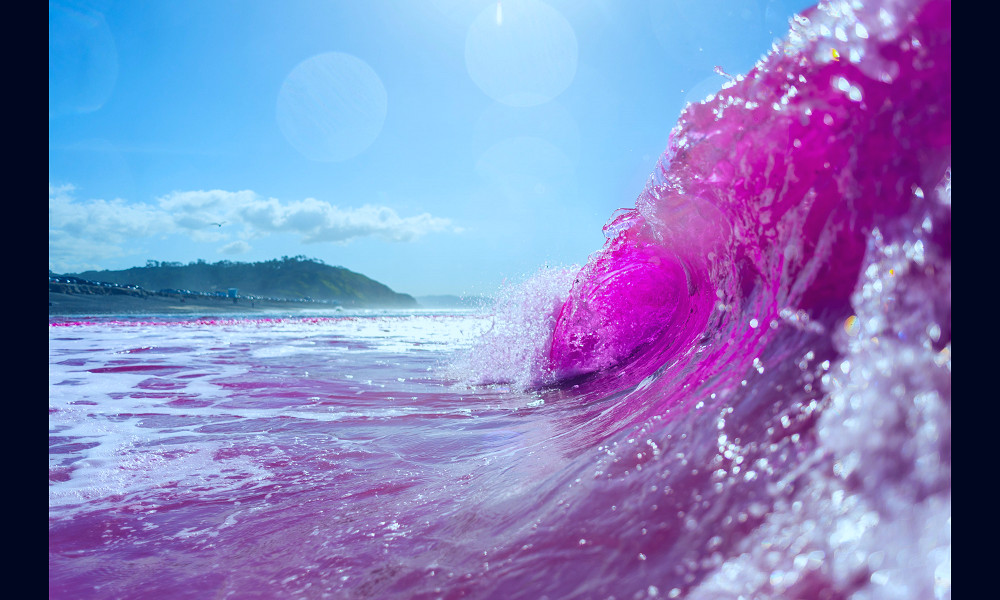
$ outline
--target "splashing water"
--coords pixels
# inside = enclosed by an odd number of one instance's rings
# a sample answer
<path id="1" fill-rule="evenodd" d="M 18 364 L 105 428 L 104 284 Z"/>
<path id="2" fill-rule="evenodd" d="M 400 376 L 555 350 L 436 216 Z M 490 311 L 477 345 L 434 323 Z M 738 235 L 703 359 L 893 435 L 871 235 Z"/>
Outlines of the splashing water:
<path id="1" fill-rule="evenodd" d="M 452 365 L 451 377 L 478 385 L 491 384 L 512 384 L 521 389 L 543 386 L 554 382 L 554 373 L 548 368 L 547 357 L 557 312 L 566 300 L 578 267 L 543 269 L 521 284 L 505 286 L 501 289 L 493 306 L 485 308 L 491 325 L 479 338 L 475 352 L 468 353 Z"/>

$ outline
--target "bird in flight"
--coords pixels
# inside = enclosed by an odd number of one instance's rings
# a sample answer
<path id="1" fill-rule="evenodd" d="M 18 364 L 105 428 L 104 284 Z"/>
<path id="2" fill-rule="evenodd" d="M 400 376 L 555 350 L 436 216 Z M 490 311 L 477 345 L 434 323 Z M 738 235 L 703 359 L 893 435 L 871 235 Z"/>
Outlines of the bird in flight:
<path id="1" fill-rule="evenodd" d="M 221 222 L 216 222 L 210 223 L 219 227 L 220 227 L 227 222 L 223 221 Z"/>

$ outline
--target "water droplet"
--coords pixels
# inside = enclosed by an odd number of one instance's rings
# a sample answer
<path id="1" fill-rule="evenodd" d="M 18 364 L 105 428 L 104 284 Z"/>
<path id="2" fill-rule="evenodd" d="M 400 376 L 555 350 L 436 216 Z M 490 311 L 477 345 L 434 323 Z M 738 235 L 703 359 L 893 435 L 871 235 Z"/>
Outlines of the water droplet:
<path id="1" fill-rule="evenodd" d="M 844 330 L 848 335 L 853 336 L 857 334 L 859 330 L 859 324 L 858 319 L 856 315 L 851 315 L 845 320 L 844 325 Z"/>

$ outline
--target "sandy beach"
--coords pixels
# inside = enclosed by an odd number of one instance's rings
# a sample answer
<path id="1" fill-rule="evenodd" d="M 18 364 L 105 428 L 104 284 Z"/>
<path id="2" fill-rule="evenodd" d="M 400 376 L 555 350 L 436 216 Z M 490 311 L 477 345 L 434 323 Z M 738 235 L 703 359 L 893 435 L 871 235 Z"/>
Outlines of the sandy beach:
<path id="1" fill-rule="evenodd" d="M 189 315 L 195 317 L 244 314 L 283 313 L 293 314 L 323 312 L 336 313 L 339 309 L 333 305 L 311 302 L 277 301 L 247 300 L 241 299 L 235 304 L 231 298 L 203 297 L 191 297 L 183 298 L 154 295 L 145 296 L 85 294 L 72 294 L 49 292 L 49 317 L 68 316 L 148 315 Z"/>

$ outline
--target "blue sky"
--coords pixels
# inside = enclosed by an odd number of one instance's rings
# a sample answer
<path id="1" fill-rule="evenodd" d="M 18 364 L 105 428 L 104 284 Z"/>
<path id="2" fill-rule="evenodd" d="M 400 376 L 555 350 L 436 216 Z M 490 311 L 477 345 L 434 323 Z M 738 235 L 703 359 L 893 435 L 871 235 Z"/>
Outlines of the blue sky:
<path id="1" fill-rule="evenodd" d="M 128 268 L 148 261 L 257 261 L 300 254 L 343 266 L 410 294 L 490 294 L 504 281 L 519 281 L 544 266 L 581 264 L 604 243 L 601 227 L 617 208 L 633 206 L 685 103 L 702 99 L 725 83 L 714 66 L 733 74 L 746 72 L 787 30 L 788 17 L 812 3 L 780 0 L 332 0 L 60 1 L 49 2 L 49 268 L 57 272 Z"/>

